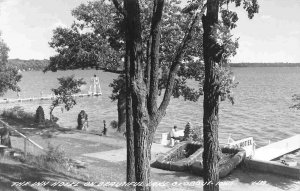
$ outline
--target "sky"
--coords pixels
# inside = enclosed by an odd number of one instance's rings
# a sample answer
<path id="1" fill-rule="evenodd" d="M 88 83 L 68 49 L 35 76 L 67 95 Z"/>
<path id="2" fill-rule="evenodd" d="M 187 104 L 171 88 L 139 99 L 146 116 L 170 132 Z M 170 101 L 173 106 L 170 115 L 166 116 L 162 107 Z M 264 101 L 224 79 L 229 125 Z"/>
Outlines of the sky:
<path id="1" fill-rule="evenodd" d="M 256 14 L 253 19 L 249 20 L 245 11 L 240 7 L 234 10 L 238 11 L 239 19 L 237 28 L 232 31 L 235 38 L 239 38 L 239 48 L 235 57 L 231 59 L 234 62 L 300 62 L 300 0 L 258 0 L 260 7 L 259 14 Z M 89 0 L 0 0 L 0 29 L 2 37 L 10 49 L 9 58 L 30 59 L 46 59 L 55 54 L 54 50 L 50 48 L 48 42 L 50 42 L 54 29 L 59 26 L 70 26 L 74 19 L 71 15 L 71 10 L 82 3 L 85 3 Z"/>

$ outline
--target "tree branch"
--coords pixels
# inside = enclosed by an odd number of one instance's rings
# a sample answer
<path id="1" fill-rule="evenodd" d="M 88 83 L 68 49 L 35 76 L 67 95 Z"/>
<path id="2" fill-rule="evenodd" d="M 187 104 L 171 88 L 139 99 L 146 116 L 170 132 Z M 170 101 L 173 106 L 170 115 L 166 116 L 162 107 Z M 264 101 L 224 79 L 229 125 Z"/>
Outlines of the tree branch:
<path id="1" fill-rule="evenodd" d="M 160 24 L 161 26 L 162 15 L 164 4 L 164 0 L 155 0 L 154 3 L 153 9 L 152 26 L 151 24 L 150 39 L 152 40 L 151 44 L 150 61 L 151 65 L 150 74 L 150 86 L 148 104 L 147 103 L 149 115 L 153 115 L 157 110 L 157 106 L 158 88 L 158 84 L 159 56 L 159 52 L 161 33 L 161 29 Z"/>
<path id="2" fill-rule="evenodd" d="M 126 17 L 126 12 L 124 8 L 122 7 L 118 1 L 119 0 L 112 0 L 113 3 L 115 7 L 119 12 L 120 13 L 125 17 Z"/>
<path id="3" fill-rule="evenodd" d="M 195 11 L 193 15 L 193 18 L 187 31 L 186 32 L 184 37 L 182 41 L 179 46 L 178 46 L 174 55 L 174 58 L 171 65 L 168 79 L 166 88 L 163 99 L 160 105 L 158 110 L 157 115 L 165 115 L 166 109 L 170 101 L 172 94 L 175 82 L 175 78 L 176 78 L 180 63 L 185 50 L 192 36 L 192 32 L 200 16 L 204 14 L 205 6 L 202 6 L 200 10 L 200 11 Z M 199 10 L 200 6 L 198 6 L 198 10 Z"/>
<path id="4" fill-rule="evenodd" d="M 146 54 L 146 64 L 145 75 L 145 79 L 146 87 L 148 91 L 147 94 L 149 94 L 150 80 L 150 74 L 151 68 L 150 57 L 151 47 L 151 43 L 149 42 L 153 41 L 151 39 L 151 35 L 150 35 L 147 41 Z"/>

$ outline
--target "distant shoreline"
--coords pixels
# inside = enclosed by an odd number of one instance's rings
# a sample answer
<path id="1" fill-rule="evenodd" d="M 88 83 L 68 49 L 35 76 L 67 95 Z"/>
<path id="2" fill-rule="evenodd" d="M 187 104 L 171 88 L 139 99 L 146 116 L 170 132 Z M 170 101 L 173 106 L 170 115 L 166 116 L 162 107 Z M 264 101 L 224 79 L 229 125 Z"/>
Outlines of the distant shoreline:
<path id="1" fill-rule="evenodd" d="M 233 67 L 300 67 L 300 63 L 230 63 L 230 66 Z"/>
<path id="2" fill-rule="evenodd" d="M 45 67 L 49 65 L 49 60 L 46 59 L 42 60 L 35 60 L 33 59 L 29 60 L 13 59 L 9 59 L 8 62 L 9 66 L 16 68 L 17 70 L 24 71 L 42 71 Z M 281 63 L 283 62 L 275 63 L 249 63 L 243 62 L 245 63 L 230 63 L 230 66 L 233 67 L 300 67 L 300 63 Z"/>

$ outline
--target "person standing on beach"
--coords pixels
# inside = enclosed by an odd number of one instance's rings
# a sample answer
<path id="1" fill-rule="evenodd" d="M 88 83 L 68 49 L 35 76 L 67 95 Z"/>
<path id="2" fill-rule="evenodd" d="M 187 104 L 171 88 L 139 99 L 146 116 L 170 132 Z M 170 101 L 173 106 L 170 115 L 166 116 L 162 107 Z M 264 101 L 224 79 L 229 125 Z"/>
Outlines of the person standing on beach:
<path id="1" fill-rule="evenodd" d="M 106 122 L 107 121 L 103 120 L 104 126 L 102 133 L 102 134 L 106 136 L 107 133 Z"/>
<path id="2" fill-rule="evenodd" d="M 178 141 L 177 139 L 176 141 L 177 134 L 176 130 L 177 132 L 177 126 L 175 125 L 172 129 L 169 134 L 170 138 L 170 144 L 169 144 L 172 148 Z"/>

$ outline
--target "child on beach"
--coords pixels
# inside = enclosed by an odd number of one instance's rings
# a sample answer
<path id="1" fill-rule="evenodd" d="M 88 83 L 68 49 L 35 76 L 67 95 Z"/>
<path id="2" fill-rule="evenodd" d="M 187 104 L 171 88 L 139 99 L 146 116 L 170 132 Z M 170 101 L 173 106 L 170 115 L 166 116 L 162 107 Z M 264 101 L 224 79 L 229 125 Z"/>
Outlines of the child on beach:
<path id="1" fill-rule="evenodd" d="M 106 126 L 106 122 L 107 121 L 103 120 L 104 126 L 102 133 L 102 134 L 106 136 L 107 130 Z"/>

